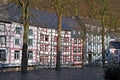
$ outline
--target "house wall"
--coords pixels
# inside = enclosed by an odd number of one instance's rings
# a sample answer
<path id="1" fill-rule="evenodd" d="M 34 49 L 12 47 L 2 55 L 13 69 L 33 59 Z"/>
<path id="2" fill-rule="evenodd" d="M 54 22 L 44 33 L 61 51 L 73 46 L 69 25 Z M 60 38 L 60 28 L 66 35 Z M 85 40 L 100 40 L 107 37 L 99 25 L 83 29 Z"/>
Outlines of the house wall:
<path id="1" fill-rule="evenodd" d="M 12 22 L 14 23 L 10 24 L 5 23 L 5 32 L 4 33 L 6 34 L 4 34 L 6 37 L 6 45 L 4 47 L 6 50 L 7 55 L 6 53 L 6 58 L 7 60 L 5 62 L 5 63 L 16 64 L 16 63 L 19 64 L 21 63 L 22 50 L 23 38 L 23 26 L 21 24 L 17 23 Z M 28 63 L 35 62 L 37 61 L 37 52 L 36 54 L 37 46 L 36 48 L 37 44 L 37 28 L 32 26 L 28 26 L 30 27 L 28 28 L 33 30 L 33 35 L 32 36 L 28 36 L 28 39 L 33 39 L 33 45 L 32 46 L 28 46 L 28 51 L 32 51 L 33 53 L 33 59 L 28 59 Z M 15 51 L 19 51 L 19 56 L 18 57 L 20 58 L 15 59 Z M 20 34 L 15 33 L 17 32 L 16 29 L 17 27 L 20 28 Z M 19 44 L 16 44 L 15 39 L 19 39 Z M 4 48 L 2 47 L 0 47 L 0 48 Z"/>
<path id="2" fill-rule="evenodd" d="M 91 62 L 96 62 L 98 60 L 102 62 L 102 36 L 100 31 L 101 29 L 101 27 L 90 25 L 86 25 L 86 31 L 87 29 L 86 38 L 86 51 L 87 59 L 86 57 L 87 61 L 86 63 L 90 62 L 87 60 L 89 60 L 89 56 L 90 54 L 92 59 Z M 105 45 L 105 51 L 106 49 L 105 59 L 107 56 L 107 51 L 109 47 L 109 42 L 113 39 L 110 38 L 111 36 L 112 35 L 106 32 L 105 37 L 104 35 Z"/>
<path id="3" fill-rule="evenodd" d="M 109 57 L 110 55 L 109 60 L 110 62 L 119 63 L 120 61 L 120 49 L 110 48 L 110 52 Z"/>
<path id="4" fill-rule="evenodd" d="M 28 64 L 31 63 L 41 62 L 39 63 L 45 65 L 50 65 L 51 62 L 55 63 L 56 62 L 57 40 L 57 30 L 55 29 L 47 28 L 43 28 L 39 27 L 29 26 L 29 30 L 30 28 L 33 32 L 33 35 L 28 35 L 28 39 L 31 39 L 33 40 L 32 45 L 28 45 L 28 52 L 31 51 L 32 51 L 33 55 L 32 54 L 32 59 L 28 59 Z M 4 32 L 0 34 L 6 36 L 6 44 L 4 46 L 0 46 L 0 49 L 5 49 L 6 53 L 6 59 L 5 63 L 14 64 L 19 64 L 21 63 L 22 53 L 23 35 L 23 28 L 22 24 L 17 23 L 13 22 L 11 24 L 9 23 L 5 23 L 5 32 Z M 81 63 L 82 55 L 82 51 L 78 51 L 78 48 L 82 49 L 82 45 L 81 42 L 82 40 L 78 37 L 71 37 L 73 36 L 71 31 L 64 31 L 64 29 L 61 33 L 62 40 L 60 41 L 62 42 L 61 47 L 61 52 L 62 50 L 61 57 L 61 64 L 63 64 L 73 62 L 77 62 Z M 75 48 L 73 47 L 76 47 L 76 51 L 72 50 Z M 28 41 L 29 44 L 29 40 Z"/>
<path id="5" fill-rule="evenodd" d="M 57 32 L 57 30 L 53 29 L 45 28 L 38 28 L 39 32 L 38 30 L 38 50 L 39 56 L 38 60 L 39 60 L 41 64 L 45 64 L 46 65 L 50 63 L 50 62 L 54 62 L 55 64 L 56 60 L 56 56 L 57 52 L 56 54 L 57 48 L 57 35 L 58 37 Z M 70 62 L 74 62 L 73 57 L 73 56 L 77 55 L 75 56 L 79 56 L 81 59 L 81 54 L 82 54 L 81 52 L 77 53 L 75 51 L 75 54 L 74 54 L 73 50 L 72 50 L 75 45 L 78 49 L 79 46 L 81 48 L 82 47 L 81 44 L 75 43 L 74 45 L 74 38 L 71 38 L 71 33 L 72 35 L 71 31 L 62 31 L 61 34 L 62 34 L 61 37 L 62 37 L 61 44 L 61 52 L 62 50 L 61 57 L 61 64 L 65 64 L 66 62 L 66 64 Z M 48 36 L 48 40 L 45 40 L 45 36 Z M 75 62 L 81 62 L 79 61 L 81 60 L 77 61 Z M 78 38 L 76 38 L 77 40 L 78 42 Z M 46 48 L 47 45 L 47 50 Z"/>

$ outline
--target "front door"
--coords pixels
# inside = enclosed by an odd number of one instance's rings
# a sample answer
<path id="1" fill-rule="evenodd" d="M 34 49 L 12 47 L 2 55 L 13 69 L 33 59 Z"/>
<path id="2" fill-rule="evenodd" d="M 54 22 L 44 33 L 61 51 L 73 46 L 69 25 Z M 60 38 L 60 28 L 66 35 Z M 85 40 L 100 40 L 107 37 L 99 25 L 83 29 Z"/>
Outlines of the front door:
<path id="1" fill-rule="evenodd" d="M 92 61 L 92 54 L 88 54 L 88 63 L 91 63 Z"/>

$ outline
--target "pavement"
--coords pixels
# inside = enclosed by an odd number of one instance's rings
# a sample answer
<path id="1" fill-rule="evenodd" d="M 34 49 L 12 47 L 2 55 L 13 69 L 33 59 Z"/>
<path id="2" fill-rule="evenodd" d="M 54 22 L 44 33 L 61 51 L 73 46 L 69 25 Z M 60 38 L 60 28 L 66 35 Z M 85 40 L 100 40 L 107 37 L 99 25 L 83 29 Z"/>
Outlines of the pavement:
<path id="1" fill-rule="evenodd" d="M 0 80 L 104 80 L 103 75 L 103 70 L 102 68 L 94 67 L 86 67 L 82 69 L 80 68 L 64 68 L 60 70 L 62 71 L 57 71 L 54 69 L 40 69 L 28 71 L 28 73 L 26 74 L 21 74 L 21 73 L 20 71 L 8 72 L 0 72 Z"/>

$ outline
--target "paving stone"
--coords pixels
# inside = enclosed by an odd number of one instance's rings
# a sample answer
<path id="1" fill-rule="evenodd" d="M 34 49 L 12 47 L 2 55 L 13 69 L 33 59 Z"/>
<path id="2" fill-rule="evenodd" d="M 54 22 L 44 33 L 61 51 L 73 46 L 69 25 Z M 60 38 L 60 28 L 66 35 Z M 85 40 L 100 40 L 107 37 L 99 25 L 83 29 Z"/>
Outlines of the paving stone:
<path id="1" fill-rule="evenodd" d="M 103 76 L 103 72 L 102 68 L 88 67 L 86 68 L 81 69 L 77 68 L 78 69 L 74 68 L 69 68 L 61 69 L 61 71 L 57 71 L 54 69 L 39 69 L 31 71 L 27 71 L 29 72 L 26 74 L 21 74 L 21 72 L 0 72 L 0 80 L 104 80 Z"/>

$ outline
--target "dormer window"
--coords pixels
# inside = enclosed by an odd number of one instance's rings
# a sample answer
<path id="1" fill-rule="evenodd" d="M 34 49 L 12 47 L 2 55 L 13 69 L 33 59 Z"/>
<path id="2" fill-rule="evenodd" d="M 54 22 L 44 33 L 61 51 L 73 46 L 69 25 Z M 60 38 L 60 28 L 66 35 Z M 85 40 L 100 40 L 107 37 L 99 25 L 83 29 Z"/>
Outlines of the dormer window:
<path id="1" fill-rule="evenodd" d="M 75 34 L 75 31 L 73 31 L 73 34 Z"/>
<path id="2" fill-rule="evenodd" d="M 20 27 L 16 27 L 16 34 L 20 34 L 20 29 L 21 31 Z"/>

